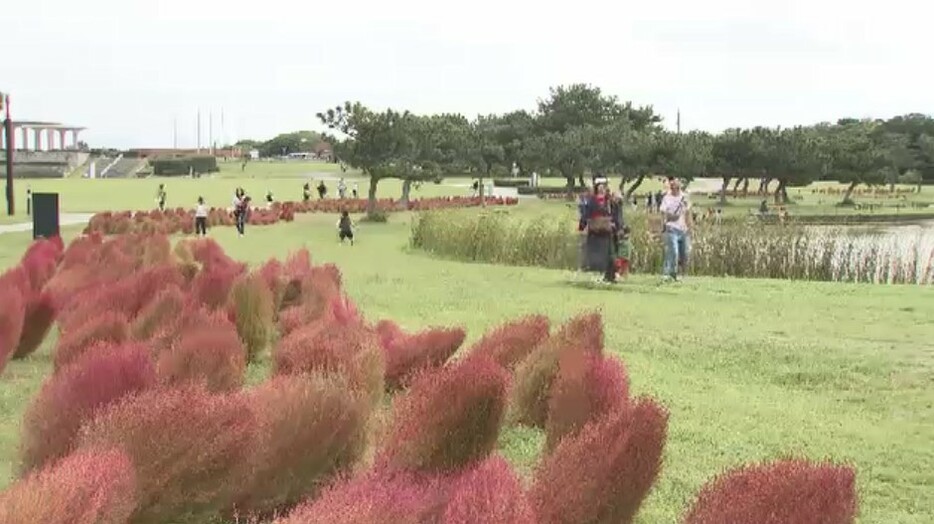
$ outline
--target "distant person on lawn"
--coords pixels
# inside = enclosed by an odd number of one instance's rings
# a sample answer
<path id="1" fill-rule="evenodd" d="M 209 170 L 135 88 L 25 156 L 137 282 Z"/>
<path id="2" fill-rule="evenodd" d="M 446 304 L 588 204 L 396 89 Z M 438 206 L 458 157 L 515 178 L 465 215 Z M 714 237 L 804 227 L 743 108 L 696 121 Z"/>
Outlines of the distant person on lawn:
<path id="1" fill-rule="evenodd" d="M 198 196 L 197 205 L 195 211 L 195 235 L 206 236 L 207 226 L 208 209 L 202 196 Z"/>
<path id="2" fill-rule="evenodd" d="M 337 186 L 339 198 L 343 200 L 346 196 L 346 192 L 347 188 L 346 184 L 343 178 L 341 178 L 338 183 L 338 186 Z"/>
<path id="3" fill-rule="evenodd" d="M 344 210 L 342 213 L 337 225 L 340 243 L 344 244 L 344 241 L 349 239 L 351 247 L 354 245 L 354 232 L 353 234 L 354 225 L 348 211 Z"/>
<path id="4" fill-rule="evenodd" d="M 680 181 L 672 177 L 669 181 L 669 191 L 662 197 L 659 208 L 664 220 L 663 239 L 665 252 L 664 256 L 663 279 L 667 281 L 677 281 L 686 269 L 687 262 L 690 249 L 689 224 L 688 219 L 690 211 L 690 205 L 686 194 L 682 193 Z"/>
<path id="5" fill-rule="evenodd" d="M 164 211 L 166 203 L 167 196 L 164 184 L 159 184 L 156 200 L 160 211 Z"/>
<path id="6" fill-rule="evenodd" d="M 311 197 L 311 193 L 310 184 L 306 182 L 303 187 L 303 201 L 305 202 L 309 201 Z"/>
<path id="7" fill-rule="evenodd" d="M 357 181 L 353 183 L 352 191 L 352 195 L 353 199 L 358 199 L 359 197 L 358 187 L 359 188 Z"/>
<path id="8" fill-rule="evenodd" d="M 235 191 L 235 194 L 232 202 L 233 206 L 233 211 L 237 229 L 240 237 L 244 236 L 249 202 L 249 197 L 247 197 L 244 190 L 238 187 Z"/>
<path id="9" fill-rule="evenodd" d="M 327 193 L 327 188 L 323 180 L 322 179 L 317 186 L 317 190 L 320 199 L 324 199 L 326 197 Z"/>

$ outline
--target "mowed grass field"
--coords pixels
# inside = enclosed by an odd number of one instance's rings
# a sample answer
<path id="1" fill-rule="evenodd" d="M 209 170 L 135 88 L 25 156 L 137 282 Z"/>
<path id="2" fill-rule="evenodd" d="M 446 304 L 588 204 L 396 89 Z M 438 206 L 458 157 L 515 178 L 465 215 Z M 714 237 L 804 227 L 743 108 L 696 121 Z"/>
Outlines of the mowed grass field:
<path id="1" fill-rule="evenodd" d="M 468 344 L 490 328 L 516 316 L 542 312 L 558 323 L 577 313 L 598 308 L 604 314 L 607 350 L 626 362 L 634 393 L 657 396 L 671 411 L 663 475 L 638 519 L 644 523 L 675 523 L 701 485 L 726 467 L 793 454 L 852 463 L 858 470 L 862 523 L 924 524 L 934 520 L 934 289 L 909 286 L 881 286 L 706 278 L 690 278 L 684 284 L 660 287 L 656 276 L 636 275 L 615 290 L 585 289 L 567 284 L 566 275 L 559 271 L 467 264 L 433 259 L 407 249 L 410 215 L 398 214 L 387 224 L 363 224 L 356 247 L 338 245 L 331 216 L 301 215 L 294 223 L 249 229 L 245 238 L 237 238 L 232 227 L 209 231 L 233 257 L 255 264 L 306 245 L 316 263 L 335 262 L 342 270 L 346 289 L 369 319 L 392 318 L 410 330 L 432 325 L 463 325 L 469 332 Z M 52 337 L 40 353 L 9 365 L 0 380 L 0 484 L 6 485 L 14 474 L 19 427 L 26 406 L 50 371 Z M 543 440 L 540 432 L 510 427 L 499 443 L 503 453 L 526 473 L 534 468 Z M 29 241 L 29 234 L 0 234 L 0 269 L 14 263 Z M 143 197 L 113 193 L 110 209 L 128 208 L 118 203 Z M 249 370 L 254 381 L 268 373 L 268 359 Z M 181 192 L 182 180 L 169 182 L 170 197 Z"/>
<path id="2" fill-rule="evenodd" d="M 219 163 L 220 172 L 197 179 L 182 177 L 134 179 L 18 179 L 15 184 L 17 216 L 0 215 L 0 225 L 28 221 L 29 217 L 25 214 L 27 191 L 59 193 L 61 211 L 73 213 L 130 210 L 148 210 L 156 208 L 156 194 L 160 182 L 166 185 L 168 207 L 193 208 L 199 196 L 204 197 L 209 206 L 229 207 L 234 190 L 240 186 L 259 203 L 265 203 L 266 192 L 270 190 L 278 201 L 296 201 L 302 199 L 302 186 L 309 181 L 313 187 L 313 198 L 318 198 L 313 186 L 323 179 L 328 187 L 328 198 L 337 198 L 337 179 L 344 177 L 348 187 L 348 196 L 356 183 L 361 198 L 366 196 L 369 181 L 356 170 L 342 172 L 339 165 L 321 162 L 277 162 L 256 161 L 248 163 L 242 171 L 240 162 Z M 846 187 L 835 183 L 821 182 L 808 187 L 788 189 L 792 202 L 788 210 L 792 215 L 837 214 L 853 214 L 868 211 L 836 206 L 842 196 L 815 193 L 814 189 L 829 188 L 840 190 Z M 919 194 L 911 194 L 898 199 L 862 195 L 854 197 L 858 203 L 880 206 L 874 213 L 934 213 L 934 188 L 927 187 Z M 470 177 L 447 178 L 440 184 L 424 183 L 412 192 L 412 197 L 463 196 L 472 194 Z M 761 198 L 751 196 L 747 198 L 730 199 L 724 211 L 728 215 L 744 215 L 758 208 Z M 400 180 L 389 179 L 380 181 L 377 194 L 381 198 L 400 198 L 402 185 Z M 644 205 L 644 194 L 662 189 L 659 178 L 647 178 L 635 193 L 640 207 Z M 699 196 L 693 203 L 700 209 L 718 205 L 718 200 Z M 559 187 L 565 184 L 564 178 L 544 178 L 542 185 Z M 719 187 L 719 181 L 696 182 L 697 187 Z M 909 207 L 911 203 L 923 204 L 930 207 Z M 611 179 L 611 186 L 617 187 L 619 179 Z M 755 190 L 758 182 L 751 182 L 750 187 Z"/>

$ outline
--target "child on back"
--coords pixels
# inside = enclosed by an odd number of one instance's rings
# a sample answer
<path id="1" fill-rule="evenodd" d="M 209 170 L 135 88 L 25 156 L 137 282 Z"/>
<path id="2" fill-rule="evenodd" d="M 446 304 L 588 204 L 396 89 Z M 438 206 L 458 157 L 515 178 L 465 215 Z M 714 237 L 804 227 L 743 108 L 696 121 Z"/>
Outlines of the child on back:
<path id="1" fill-rule="evenodd" d="M 354 244 L 354 232 L 353 234 L 354 225 L 347 210 L 342 211 L 341 216 L 337 224 L 340 242 L 342 245 L 347 238 L 349 240 L 352 247 Z"/>

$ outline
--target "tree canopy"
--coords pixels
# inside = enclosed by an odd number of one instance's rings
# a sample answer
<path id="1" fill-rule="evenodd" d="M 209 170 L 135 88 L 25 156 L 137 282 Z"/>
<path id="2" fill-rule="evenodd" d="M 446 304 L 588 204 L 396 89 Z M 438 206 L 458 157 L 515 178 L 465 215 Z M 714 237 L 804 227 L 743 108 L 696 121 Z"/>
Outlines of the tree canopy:
<path id="1" fill-rule="evenodd" d="M 382 178 L 403 179 L 403 200 L 412 184 L 457 173 L 480 178 L 509 174 L 515 165 L 524 176 L 532 172 L 564 178 L 568 186 L 585 185 L 585 178 L 596 174 L 619 177 L 621 189 L 632 195 L 647 175 L 669 175 L 687 179 L 705 176 L 722 177 L 721 199 L 726 199 L 730 181 L 747 189 L 750 179 L 759 181 L 759 191 L 768 191 L 769 182 L 776 182 L 775 199 L 786 200 L 786 187 L 805 185 L 817 179 L 835 180 L 848 184 L 846 202 L 857 185 L 893 184 L 904 179 L 934 182 L 934 118 L 916 113 L 883 120 L 842 119 L 836 122 L 788 129 L 761 127 L 728 130 L 717 134 L 696 131 L 679 133 L 664 129 L 661 118 L 651 106 L 637 106 L 586 84 L 553 87 L 532 112 L 521 110 L 500 114 L 479 115 L 472 119 L 458 114 L 421 115 L 390 109 L 377 111 L 350 101 L 318 114 L 318 118 L 334 136 L 318 136 L 293 133 L 278 136 L 263 146 L 300 150 L 311 142 L 325 140 L 333 145 L 335 154 L 344 162 L 366 174 L 371 180 L 370 197 L 375 200 L 375 187 Z"/>

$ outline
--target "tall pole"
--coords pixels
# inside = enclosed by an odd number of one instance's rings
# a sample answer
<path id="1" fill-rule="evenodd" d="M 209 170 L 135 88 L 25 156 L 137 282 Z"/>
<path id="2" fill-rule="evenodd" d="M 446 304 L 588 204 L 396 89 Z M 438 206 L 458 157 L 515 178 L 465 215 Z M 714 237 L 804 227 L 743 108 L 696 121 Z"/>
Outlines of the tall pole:
<path id="1" fill-rule="evenodd" d="M 213 128 L 213 112 L 209 112 L 209 141 L 208 148 L 212 157 L 214 153 Z"/>
<path id="2" fill-rule="evenodd" d="M 225 127 L 224 122 L 224 111 L 223 106 L 221 109 L 221 113 L 220 117 L 221 135 L 222 147 L 229 144 L 226 143 Z"/>
<path id="3" fill-rule="evenodd" d="M 680 109 L 678 109 L 677 114 L 676 127 L 677 125 L 677 133 L 680 134 L 681 132 L 681 118 Z"/>
<path id="4" fill-rule="evenodd" d="M 15 205 L 13 171 L 13 162 L 15 141 L 13 129 L 13 123 L 10 114 L 10 102 L 9 95 L 0 94 L 5 112 L 4 128 L 6 135 L 6 187 L 7 211 L 9 216 L 13 216 L 15 212 Z"/>

